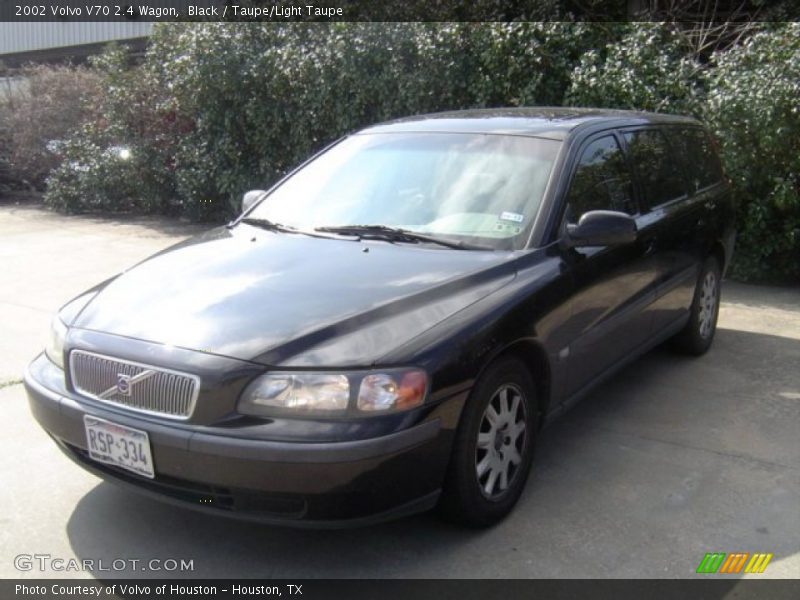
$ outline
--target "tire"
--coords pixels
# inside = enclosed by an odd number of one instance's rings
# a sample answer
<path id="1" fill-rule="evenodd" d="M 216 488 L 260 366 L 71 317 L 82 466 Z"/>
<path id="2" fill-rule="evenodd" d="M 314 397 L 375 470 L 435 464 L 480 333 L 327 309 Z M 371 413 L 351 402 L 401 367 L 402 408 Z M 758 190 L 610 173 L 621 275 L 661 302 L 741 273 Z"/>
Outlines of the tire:
<path id="1" fill-rule="evenodd" d="M 699 274 L 691 307 L 689 320 L 684 328 L 672 340 L 674 348 L 683 353 L 698 356 L 704 354 L 711 346 L 715 333 L 719 310 L 721 286 L 721 270 L 718 260 L 713 257 L 708 257 L 705 262 Z"/>
<path id="2" fill-rule="evenodd" d="M 516 504 L 524 488 L 530 470 L 538 421 L 538 411 L 535 386 L 531 375 L 523 362 L 514 356 L 500 359 L 488 367 L 476 384 L 465 405 L 456 437 L 439 507 L 441 516 L 449 521 L 472 527 L 485 527 L 495 524 L 507 515 Z"/>

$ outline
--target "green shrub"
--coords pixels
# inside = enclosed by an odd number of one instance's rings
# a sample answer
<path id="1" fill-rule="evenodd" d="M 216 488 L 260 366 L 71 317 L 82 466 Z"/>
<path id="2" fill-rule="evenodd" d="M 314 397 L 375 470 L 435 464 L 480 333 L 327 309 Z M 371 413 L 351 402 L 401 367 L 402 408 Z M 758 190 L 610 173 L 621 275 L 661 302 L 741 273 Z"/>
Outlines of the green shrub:
<path id="1" fill-rule="evenodd" d="M 587 52 L 572 73 L 571 81 L 566 97 L 566 103 L 575 105 L 685 114 L 700 114 L 702 110 L 702 65 L 695 61 L 678 31 L 659 23 L 636 23 L 627 26 L 621 38 Z"/>
<path id="2" fill-rule="evenodd" d="M 92 61 L 93 72 L 102 78 L 103 94 L 98 100 L 92 119 L 85 122 L 77 132 L 60 144 L 59 151 L 64 160 L 50 174 L 44 199 L 48 205 L 66 212 L 111 211 L 155 212 L 169 214 L 178 214 L 181 208 L 175 198 L 171 158 L 180 133 L 180 124 L 165 106 L 164 94 L 145 70 L 128 68 L 126 54 L 120 47 L 111 46 L 106 52 Z"/>
<path id="3" fill-rule="evenodd" d="M 726 171 L 734 182 L 738 208 L 738 238 L 736 259 L 733 265 L 735 277 L 752 280 L 800 280 L 800 23 L 790 23 L 756 34 L 740 47 L 715 57 L 715 64 L 709 75 L 707 118 L 714 128 L 721 145 Z"/>
<path id="4" fill-rule="evenodd" d="M 98 143 L 95 136 L 75 136 L 64 144 L 62 148 L 64 155 L 68 157 L 51 175 L 49 181 L 49 188 L 44 200 L 55 208 L 68 212 L 102 211 L 111 208 L 115 210 L 131 210 L 139 206 L 139 197 L 142 191 L 137 185 L 137 161 L 127 157 L 131 150 L 127 147 Z M 53 189 L 58 189 L 58 194 L 51 193 Z"/>

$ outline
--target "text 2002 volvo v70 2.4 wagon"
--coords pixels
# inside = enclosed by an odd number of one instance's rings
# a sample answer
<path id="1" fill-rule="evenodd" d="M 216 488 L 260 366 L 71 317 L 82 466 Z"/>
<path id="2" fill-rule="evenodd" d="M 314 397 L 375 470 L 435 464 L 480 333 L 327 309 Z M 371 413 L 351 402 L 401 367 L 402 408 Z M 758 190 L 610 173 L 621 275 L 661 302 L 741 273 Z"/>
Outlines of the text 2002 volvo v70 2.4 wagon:
<path id="1" fill-rule="evenodd" d="M 265 521 L 317 525 L 365 523 L 439 506 L 445 515 L 468 524 L 488 525 L 510 512 L 525 485 L 538 429 L 616 368 L 669 337 L 682 350 L 699 355 L 709 348 L 715 331 L 722 275 L 732 253 L 734 233 L 729 187 L 707 132 L 693 119 L 638 113 L 566 109 L 501 109 L 435 114 L 374 126 L 344 138 L 297 169 L 268 192 L 248 193 L 240 219 L 172 247 L 67 303 L 55 318 L 49 348 L 29 365 L 25 380 L 34 416 L 70 458 L 99 476 L 188 506 Z"/>

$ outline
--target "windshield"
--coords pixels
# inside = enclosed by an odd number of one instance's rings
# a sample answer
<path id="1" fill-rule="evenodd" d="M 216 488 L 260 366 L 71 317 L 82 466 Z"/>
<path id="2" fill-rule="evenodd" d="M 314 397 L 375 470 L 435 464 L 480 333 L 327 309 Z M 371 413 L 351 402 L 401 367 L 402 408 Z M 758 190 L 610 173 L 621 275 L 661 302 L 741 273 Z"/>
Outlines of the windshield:
<path id="1" fill-rule="evenodd" d="M 538 211 L 559 145 L 557 141 L 510 135 L 448 133 L 398 133 L 394 134 L 359 134 L 347 138 L 288 178 L 247 216 L 305 230 L 353 225 L 382 225 L 451 240 L 471 241 L 499 249 L 516 249 L 525 246 L 530 226 Z"/>

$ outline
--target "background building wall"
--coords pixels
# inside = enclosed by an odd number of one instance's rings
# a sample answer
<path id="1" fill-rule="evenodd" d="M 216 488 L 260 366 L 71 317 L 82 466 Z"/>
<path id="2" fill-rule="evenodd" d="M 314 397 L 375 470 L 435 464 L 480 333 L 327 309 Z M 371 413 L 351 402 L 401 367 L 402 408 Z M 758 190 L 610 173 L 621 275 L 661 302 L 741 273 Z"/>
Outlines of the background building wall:
<path id="1" fill-rule="evenodd" d="M 150 22 L 132 21 L 118 22 L 0 22 L 0 59 L 7 67 L 16 67 L 28 62 L 51 62 L 65 60 L 79 62 L 88 55 L 95 53 L 102 44 L 112 41 L 121 41 L 134 40 L 137 46 L 144 47 L 144 41 L 151 34 L 154 23 Z"/>

